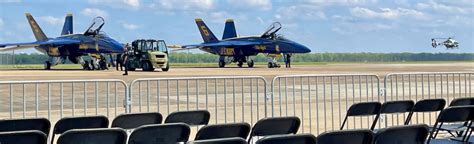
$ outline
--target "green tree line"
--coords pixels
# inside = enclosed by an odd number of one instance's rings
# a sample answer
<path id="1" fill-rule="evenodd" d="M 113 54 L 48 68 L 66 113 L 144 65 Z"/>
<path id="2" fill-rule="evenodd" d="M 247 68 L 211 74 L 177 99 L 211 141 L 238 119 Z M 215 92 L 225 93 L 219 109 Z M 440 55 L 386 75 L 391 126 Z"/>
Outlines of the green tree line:
<path id="1" fill-rule="evenodd" d="M 425 61 L 474 61 L 474 53 L 311 53 L 309 54 L 297 54 L 293 55 L 292 60 L 294 62 L 382 62 Z M 212 54 L 204 53 L 171 53 L 169 57 L 171 63 L 213 63 L 218 61 L 218 56 Z M 0 54 L 0 64 L 10 64 L 14 61 L 15 64 L 42 64 L 49 58 L 43 54 Z M 267 60 L 266 55 L 260 54 L 252 58 L 257 62 L 266 62 Z"/>

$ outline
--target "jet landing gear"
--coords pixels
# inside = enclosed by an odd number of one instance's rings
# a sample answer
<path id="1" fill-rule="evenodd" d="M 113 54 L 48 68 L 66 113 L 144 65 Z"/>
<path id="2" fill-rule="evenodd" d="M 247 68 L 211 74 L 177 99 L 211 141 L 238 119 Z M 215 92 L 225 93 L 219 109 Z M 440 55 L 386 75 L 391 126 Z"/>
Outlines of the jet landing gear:
<path id="1" fill-rule="evenodd" d="M 280 68 L 280 64 L 278 64 L 276 58 L 278 57 L 269 55 L 268 58 L 268 68 Z"/>
<path id="2" fill-rule="evenodd" d="M 253 60 L 249 60 L 247 63 L 247 64 L 249 68 L 253 68 L 254 66 L 254 61 Z"/>
<path id="3" fill-rule="evenodd" d="M 51 63 L 49 61 L 45 61 L 44 65 L 44 69 L 47 70 L 51 70 Z"/>

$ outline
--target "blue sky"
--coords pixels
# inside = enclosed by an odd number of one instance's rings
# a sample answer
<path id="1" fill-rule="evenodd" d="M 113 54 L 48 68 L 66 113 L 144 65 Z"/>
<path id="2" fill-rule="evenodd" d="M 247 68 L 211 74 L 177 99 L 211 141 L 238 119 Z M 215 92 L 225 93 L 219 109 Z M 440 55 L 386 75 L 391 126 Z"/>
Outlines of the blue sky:
<path id="1" fill-rule="evenodd" d="M 71 12 L 74 16 L 74 33 L 83 33 L 94 17 L 101 16 L 105 18 L 106 24 L 103 29 L 106 33 L 122 42 L 129 42 L 138 38 L 153 38 L 166 40 L 168 44 L 193 44 L 203 42 L 194 22 L 194 18 L 202 18 L 218 38 L 222 37 L 224 23 L 226 18 L 233 18 L 236 23 L 237 31 L 240 36 L 259 35 L 274 21 L 280 21 L 284 28 L 279 32 L 288 38 L 301 43 L 311 48 L 313 52 L 450 52 L 455 53 L 474 52 L 474 0 L 468 0 L 305 0 L 143 0 L 0 0 L 0 43 L 31 41 L 35 40 L 23 13 L 31 12 L 49 38 L 59 36 L 66 14 Z M 443 48 L 431 49 L 431 37 L 448 37 L 454 36 L 456 40 L 460 41 L 460 48 L 453 50 Z"/>

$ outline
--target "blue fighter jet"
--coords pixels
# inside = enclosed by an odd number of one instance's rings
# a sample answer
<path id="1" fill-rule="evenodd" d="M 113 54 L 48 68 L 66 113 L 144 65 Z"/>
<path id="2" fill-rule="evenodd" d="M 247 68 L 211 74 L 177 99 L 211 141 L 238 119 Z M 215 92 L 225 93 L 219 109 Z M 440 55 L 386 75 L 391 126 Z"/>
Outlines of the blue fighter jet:
<path id="1" fill-rule="evenodd" d="M 287 39 L 277 33 L 281 28 L 281 24 L 277 22 L 273 23 L 261 36 L 239 37 L 238 38 L 234 22 L 231 18 L 226 21 L 222 40 L 218 40 L 215 36 L 203 21 L 202 19 L 195 19 L 196 23 L 204 41 L 204 43 L 193 45 L 185 45 L 179 50 L 193 49 L 197 48 L 210 53 L 220 56 L 219 61 L 219 67 L 225 67 L 226 64 L 235 63 L 240 67 L 242 67 L 245 61 L 249 67 L 254 67 L 254 62 L 251 58 L 260 53 L 266 54 L 269 58 L 268 67 L 271 68 L 279 66 L 276 63 L 275 58 L 282 55 L 301 53 L 308 53 L 312 50 L 303 45 Z"/>
<path id="2" fill-rule="evenodd" d="M 34 48 L 43 53 L 48 55 L 49 57 L 47 61 L 45 61 L 44 68 L 48 70 L 52 67 L 60 63 L 65 63 L 68 58 L 72 63 L 77 64 L 79 63 L 86 67 L 85 63 L 82 57 L 91 54 L 101 54 L 124 53 L 124 46 L 120 43 L 106 35 L 104 32 L 100 31 L 105 23 L 102 17 L 95 18 L 90 26 L 84 34 L 73 34 L 73 18 L 72 14 L 68 14 L 65 19 L 65 22 L 60 36 L 56 38 L 48 38 L 39 26 L 30 13 L 25 13 L 26 17 L 30 25 L 34 35 L 37 41 L 24 43 L 12 43 L 0 44 L 0 51 L 7 51 L 30 48 Z"/>

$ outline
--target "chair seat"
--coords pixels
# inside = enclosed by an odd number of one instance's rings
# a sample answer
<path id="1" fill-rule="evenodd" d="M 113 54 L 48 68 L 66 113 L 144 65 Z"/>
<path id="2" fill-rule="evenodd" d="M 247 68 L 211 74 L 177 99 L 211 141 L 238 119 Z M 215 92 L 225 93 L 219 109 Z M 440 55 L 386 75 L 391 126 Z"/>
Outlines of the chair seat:
<path id="1" fill-rule="evenodd" d="M 463 125 L 465 124 L 451 124 L 449 125 L 444 125 L 439 129 L 441 130 L 454 132 L 459 131 L 465 131 L 467 128 L 468 127 Z"/>

